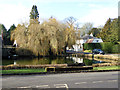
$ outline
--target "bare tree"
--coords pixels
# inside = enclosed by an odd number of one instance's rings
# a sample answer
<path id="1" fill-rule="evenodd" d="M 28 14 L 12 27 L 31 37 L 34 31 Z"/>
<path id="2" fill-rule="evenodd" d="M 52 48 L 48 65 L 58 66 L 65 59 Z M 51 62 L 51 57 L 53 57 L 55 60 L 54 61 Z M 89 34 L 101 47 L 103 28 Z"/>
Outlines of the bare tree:
<path id="1" fill-rule="evenodd" d="M 76 19 L 75 18 L 71 16 L 71 17 L 66 18 L 65 21 L 70 28 L 74 28 L 74 23 L 75 25 Z"/>
<path id="2" fill-rule="evenodd" d="M 83 35 L 86 34 L 88 34 L 91 29 L 93 28 L 93 24 L 91 23 L 85 23 L 82 27 L 82 31 Z"/>

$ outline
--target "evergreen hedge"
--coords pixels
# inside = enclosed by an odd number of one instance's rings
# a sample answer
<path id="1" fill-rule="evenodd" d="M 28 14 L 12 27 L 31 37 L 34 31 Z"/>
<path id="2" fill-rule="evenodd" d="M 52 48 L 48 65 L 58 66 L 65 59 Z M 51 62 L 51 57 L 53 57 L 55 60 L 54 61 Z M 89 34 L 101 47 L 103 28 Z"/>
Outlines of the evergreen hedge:
<path id="1" fill-rule="evenodd" d="M 101 44 L 99 43 L 84 43 L 84 50 L 90 50 L 97 49 L 95 48 L 101 49 Z"/>
<path id="2" fill-rule="evenodd" d="M 100 44 L 102 48 L 101 49 L 107 53 L 112 53 L 112 49 L 114 45 L 113 43 L 109 42 L 102 42 L 104 43 L 100 43 Z"/>
<path id="3" fill-rule="evenodd" d="M 118 45 L 114 45 L 112 48 L 112 53 L 120 53 L 120 44 L 116 44 Z"/>
<path id="4" fill-rule="evenodd" d="M 103 50 L 105 53 L 120 53 L 119 47 L 120 49 L 120 44 L 114 44 L 111 42 L 104 42 L 102 43 L 84 43 L 83 48 L 84 46 L 84 50 L 88 50 L 99 49 Z"/>

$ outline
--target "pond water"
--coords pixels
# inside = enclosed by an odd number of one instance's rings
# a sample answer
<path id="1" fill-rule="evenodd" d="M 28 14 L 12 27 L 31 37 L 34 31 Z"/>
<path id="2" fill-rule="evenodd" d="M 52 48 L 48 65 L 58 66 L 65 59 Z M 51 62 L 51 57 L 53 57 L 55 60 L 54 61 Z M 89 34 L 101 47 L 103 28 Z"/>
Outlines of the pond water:
<path id="1" fill-rule="evenodd" d="M 93 64 L 96 63 L 105 63 L 102 61 L 90 60 L 86 58 L 78 57 L 44 57 L 42 58 L 24 58 L 10 59 L 3 59 L 2 62 L 3 67 L 5 65 L 15 64 L 13 65 L 17 64 L 22 65 L 40 65 L 43 64 L 41 65 L 48 64 L 62 64 L 75 65 L 76 64 L 88 66 Z"/>

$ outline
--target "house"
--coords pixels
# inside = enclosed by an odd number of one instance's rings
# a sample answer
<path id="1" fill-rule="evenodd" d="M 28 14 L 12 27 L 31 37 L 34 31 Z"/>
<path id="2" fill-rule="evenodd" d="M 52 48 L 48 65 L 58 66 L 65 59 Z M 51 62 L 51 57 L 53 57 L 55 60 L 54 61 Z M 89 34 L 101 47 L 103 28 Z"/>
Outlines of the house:
<path id="1" fill-rule="evenodd" d="M 13 44 L 14 47 L 17 47 L 17 41 L 15 40 Z"/>
<path id="2" fill-rule="evenodd" d="M 103 42 L 101 38 L 95 38 L 93 39 L 89 39 L 85 42 L 88 43 L 99 43 Z"/>
<path id="3" fill-rule="evenodd" d="M 94 37 L 92 33 L 90 35 L 86 34 L 78 40 L 76 40 L 76 44 L 74 46 L 73 44 L 73 49 L 71 49 L 67 48 L 67 50 L 79 51 L 83 51 L 83 44 L 86 43 L 99 43 L 103 42 L 101 38 L 98 38 Z"/>

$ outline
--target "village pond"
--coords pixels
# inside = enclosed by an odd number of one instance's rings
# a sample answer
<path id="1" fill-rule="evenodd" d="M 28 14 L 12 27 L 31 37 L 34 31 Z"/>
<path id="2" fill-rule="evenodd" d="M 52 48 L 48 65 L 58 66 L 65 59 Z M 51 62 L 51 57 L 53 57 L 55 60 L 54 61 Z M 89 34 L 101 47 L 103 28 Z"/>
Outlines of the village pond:
<path id="1" fill-rule="evenodd" d="M 35 58 L 30 58 L 26 57 L 28 58 L 24 58 L 10 59 L 3 59 L 2 62 L 3 67 L 4 66 L 13 64 L 16 65 L 16 64 L 21 65 L 38 65 L 53 64 L 66 64 L 71 65 L 86 66 L 91 66 L 92 64 L 101 63 L 106 63 L 103 61 L 89 60 L 89 59 L 81 57 L 49 57 Z"/>

